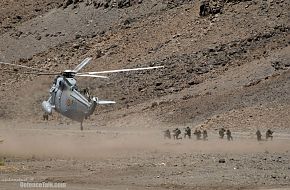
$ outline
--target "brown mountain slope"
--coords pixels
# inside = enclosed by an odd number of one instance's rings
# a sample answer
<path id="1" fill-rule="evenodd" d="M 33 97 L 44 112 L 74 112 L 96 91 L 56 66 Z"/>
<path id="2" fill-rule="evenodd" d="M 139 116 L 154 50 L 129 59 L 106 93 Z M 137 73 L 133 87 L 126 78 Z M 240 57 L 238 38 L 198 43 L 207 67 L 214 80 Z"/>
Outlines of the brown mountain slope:
<path id="1" fill-rule="evenodd" d="M 36 0 L 38 1 L 30 0 L 3 0 L 1 1 L 0 10 L 0 35 L 6 32 L 14 29 L 18 27 L 22 23 L 31 19 L 35 17 L 43 14 L 54 8 L 58 7 L 62 4 L 62 0 Z"/>
<path id="2" fill-rule="evenodd" d="M 42 17 L 21 24 L 17 29 L 22 30 L 30 35 L 11 39 L 11 33 L 6 33 L 1 36 L 1 59 L 11 60 L 30 57 L 18 63 L 57 71 L 72 68 L 85 57 L 91 56 L 95 59 L 85 70 L 100 70 L 155 65 L 164 65 L 165 69 L 157 71 L 111 75 L 109 81 L 79 79 L 79 86 L 89 86 L 98 97 L 117 101 L 118 105 L 98 109 L 95 116 L 91 118 L 91 122 L 105 125 L 107 122 L 130 121 L 135 122 L 134 117 L 145 116 L 166 122 L 183 124 L 190 123 L 198 124 L 218 115 L 226 115 L 237 110 L 237 114 L 243 109 L 250 111 L 258 105 L 271 105 L 276 109 L 280 109 L 285 100 L 280 95 L 281 89 L 286 89 L 287 82 L 283 79 L 271 76 L 281 72 L 273 69 L 286 69 L 289 65 L 287 56 L 289 43 L 289 2 L 285 1 L 270 2 L 256 1 L 233 3 L 227 3 L 224 8 L 223 13 L 205 17 L 199 17 L 199 2 L 170 7 L 165 3 L 157 0 L 154 5 L 149 1 L 122 9 L 102 9 L 80 3 L 76 9 L 68 8 L 54 10 Z M 40 102 L 47 97 L 47 91 L 53 78 L 29 77 L 17 73 L 18 79 L 10 73 L 4 73 L 1 77 L 1 115 L 3 119 L 22 118 L 28 118 L 39 121 L 41 114 Z M 258 68 L 258 72 L 263 72 L 260 77 L 270 78 L 259 84 L 247 87 L 248 83 L 261 79 L 254 73 L 248 76 L 239 73 L 241 68 L 251 72 L 255 71 L 255 62 L 263 64 L 268 70 Z M 232 84 L 221 88 L 227 80 L 233 80 Z M 284 91 L 283 97 L 287 96 L 288 91 Z M 280 61 L 280 56 L 286 57 Z M 259 95 L 263 99 L 256 99 Z M 0 69 L 7 70 L 5 66 Z M 276 91 L 275 84 L 279 87 Z M 240 120 L 246 119 L 241 116 Z M 273 122 L 269 120 L 269 125 Z"/>

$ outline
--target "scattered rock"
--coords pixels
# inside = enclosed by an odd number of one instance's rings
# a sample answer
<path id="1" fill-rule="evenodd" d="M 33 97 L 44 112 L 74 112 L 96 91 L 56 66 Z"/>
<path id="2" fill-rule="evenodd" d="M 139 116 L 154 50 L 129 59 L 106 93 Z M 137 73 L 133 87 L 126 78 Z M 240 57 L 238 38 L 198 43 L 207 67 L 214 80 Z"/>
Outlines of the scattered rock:
<path id="1" fill-rule="evenodd" d="M 190 81 L 189 80 L 188 85 L 196 85 L 201 83 L 201 81 L 196 79 L 194 79 Z"/>
<path id="2" fill-rule="evenodd" d="M 161 86 L 162 84 L 162 82 L 157 82 L 156 81 L 155 86 Z"/>
<path id="3" fill-rule="evenodd" d="M 287 70 L 290 66 L 290 61 L 287 59 L 280 58 L 280 60 L 278 60 L 272 61 L 271 65 L 276 69 L 274 70 Z"/>
<path id="4" fill-rule="evenodd" d="M 222 13 L 223 7 L 224 7 L 224 3 L 217 3 L 216 1 L 210 0 L 206 0 L 208 1 L 201 1 L 200 8 L 200 10 L 199 15 L 205 17 L 203 16 L 216 15 Z"/>
<path id="5" fill-rule="evenodd" d="M 187 100 L 193 98 L 193 96 L 191 95 L 185 95 L 181 98 L 184 100 Z"/>
<path id="6" fill-rule="evenodd" d="M 99 58 L 103 56 L 105 54 L 100 50 L 96 50 L 96 58 Z"/>
<path id="7" fill-rule="evenodd" d="M 63 3 L 63 8 L 67 8 L 69 5 L 73 4 L 73 0 L 65 0 L 64 5 Z"/>
<path id="8" fill-rule="evenodd" d="M 80 48 L 80 44 L 75 43 L 74 45 L 73 43 L 73 48 L 75 49 L 79 49 Z"/>
<path id="9" fill-rule="evenodd" d="M 278 176 L 272 175 L 271 174 L 271 178 L 276 179 L 277 177 Z"/>
<path id="10" fill-rule="evenodd" d="M 95 8 L 106 8 L 104 9 L 111 8 L 120 8 L 118 9 L 126 8 L 130 7 L 136 4 L 139 4 L 143 2 L 142 0 L 91 0 L 90 2 L 86 3 L 88 5 L 93 4 Z"/>
<path id="11" fill-rule="evenodd" d="M 19 15 L 18 14 L 15 18 L 19 20 L 23 19 L 21 18 L 23 17 Z"/>
<path id="12" fill-rule="evenodd" d="M 21 31 L 17 31 L 14 33 L 10 34 L 10 36 L 16 38 L 16 39 L 20 38 L 23 34 L 23 32 Z"/>
<path id="13" fill-rule="evenodd" d="M 261 79 L 258 79 L 258 80 L 247 83 L 249 84 L 244 85 L 244 87 L 247 87 L 254 86 L 260 83 L 261 81 Z"/>
<path id="14" fill-rule="evenodd" d="M 41 36 L 39 35 L 38 35 L 34 38 L 37 40 L 41 40 Z"/>
<path id="15" fill-rule="evenodd" d="M 153 108 L 158 106 L 158 102 L 153 102 L 151 106 Z"/>
<path id="16" fill-rule="evenodd" d="M 75 37 L 75 39 L 77 39 L 81 38 L 81 35 L 80 34 L 76 34 Z"/>

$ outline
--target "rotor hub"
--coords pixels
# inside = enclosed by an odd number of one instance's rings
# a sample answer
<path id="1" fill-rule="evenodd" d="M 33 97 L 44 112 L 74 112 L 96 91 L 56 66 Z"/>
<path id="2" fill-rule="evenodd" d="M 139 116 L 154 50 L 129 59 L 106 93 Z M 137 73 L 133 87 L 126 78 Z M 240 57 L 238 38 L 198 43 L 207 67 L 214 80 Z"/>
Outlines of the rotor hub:
<path id="1" fill-rule="evenodd" d="M 74 78 L 74 77 L 76 74 L 76 72 L 72 70 L 65 70 L 62 74 L 64 77 L 69 78 Z"/>

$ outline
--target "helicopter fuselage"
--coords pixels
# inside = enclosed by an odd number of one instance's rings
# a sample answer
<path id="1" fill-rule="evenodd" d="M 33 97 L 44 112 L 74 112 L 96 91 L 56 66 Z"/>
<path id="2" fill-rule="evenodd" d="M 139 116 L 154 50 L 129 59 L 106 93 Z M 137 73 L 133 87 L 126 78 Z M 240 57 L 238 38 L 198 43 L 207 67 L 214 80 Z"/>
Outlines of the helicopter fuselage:
<path id="1" fill-rule="evenodd" d="M 42 103 L 43 110 L 48 114 L 51 114 L 53 109 L 64 116 L 69 118 L 75 121 L 81 122 L 93 113 L 97 104 L 96 98 L 92 98 L 92 100 L 89 100 L 89 97 L 86 97 L 78 91 L 76 84 L 76 80 L 73 78 L 67 78 L 64 76 L 58 76 L 55 80 L 50 90 L 50 98 Z"/>

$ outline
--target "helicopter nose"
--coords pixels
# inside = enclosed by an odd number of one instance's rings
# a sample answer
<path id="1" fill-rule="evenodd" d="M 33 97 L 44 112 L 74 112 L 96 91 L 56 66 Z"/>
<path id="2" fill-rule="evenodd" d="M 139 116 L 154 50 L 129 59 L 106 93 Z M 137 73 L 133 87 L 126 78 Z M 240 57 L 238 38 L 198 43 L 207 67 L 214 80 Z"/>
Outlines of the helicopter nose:
<path id="1" fill-rule="evenodd" d="M 47 113 L 47 114 L 51 114 L 52 112 L 52 107 L 50 103 L 46 101 L 43 101 L 42 103 L 42 107 L 43 111 Z"/>

